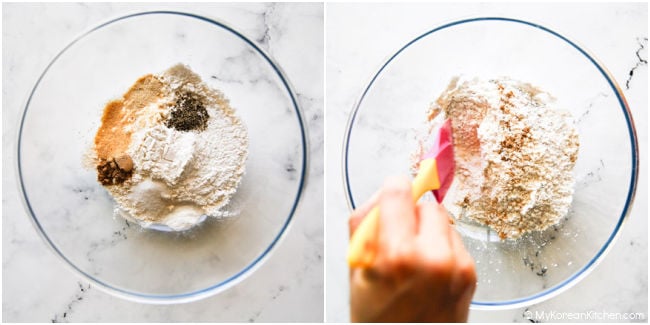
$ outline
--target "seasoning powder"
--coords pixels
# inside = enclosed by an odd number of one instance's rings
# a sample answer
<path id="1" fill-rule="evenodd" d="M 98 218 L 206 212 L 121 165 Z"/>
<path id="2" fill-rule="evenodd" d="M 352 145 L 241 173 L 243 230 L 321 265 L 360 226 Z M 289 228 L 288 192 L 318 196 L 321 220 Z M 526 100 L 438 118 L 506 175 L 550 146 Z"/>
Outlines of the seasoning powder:
<path id="1" fill-rule="evenodd" d="M 476 79 L 460 83 L 456 77 L 427 112 L 427 117 L 431 124 L 439 123 L 438 115 L 444 112 L 444 118 L 451 118 L 456 162 L 455 183 L 456 190 L 451 196 L 454 204 L 460 207 L 462 215 L 494 229 L 502 239 L 509 238 L 514 239 L 532 231 L 541 231 L 557 223 L 567 214 L 572 201 L 574 180 L 573 169 L 577 158 L 579 145 L 578 134 L 571 115 L 568 111 L 554 107 L 554 99 L 548 94 L 528 84 L 506 78 L 486 81 Z"/>
<path id="2" fill-rule="evenodd" d="M 221 92 L 210 88 L 193 72 L 187 67 L 179 64 L 160 74 L 142 76 L 122 98 L 108 103 L 105 107 L 101 125 L 96 135 L 94 148 L 99 182 L 110 192 L 117 203 L 116 213 L 129 220 L 135 221 L 146 227 L 153 225 L 164 225 L 174 230 L 184 230 L 192 227 L 208 216 L 218 217 L 231 215 L 223 209 L 237 189 L 244 171 L 248 144 L 247 131 Z"/>

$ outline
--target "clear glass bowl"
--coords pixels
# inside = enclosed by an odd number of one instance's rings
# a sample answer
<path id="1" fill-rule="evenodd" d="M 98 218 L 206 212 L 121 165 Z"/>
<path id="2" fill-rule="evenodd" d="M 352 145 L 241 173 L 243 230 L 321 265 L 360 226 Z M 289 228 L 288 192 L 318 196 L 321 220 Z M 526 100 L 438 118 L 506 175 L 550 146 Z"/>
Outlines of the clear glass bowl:
<path id="1" fill-rule="evenodd" d="M 559 33 L 534 23 L 508 18 L 484 17 L 452 22 L 431 30 L 415 38 L 391 56 L 373 77 L 350 115 L 344 142 L 343 170 L 348 202 L 351 209 L 368 199 L 380 186 L 386 176 L 394 174 L 408 174 L 412 155 L 417 146 L 416 135 L 426 119 L 427 108 L 445 89 L 453 76 L 490 78 L 507 76 L 541 87 L 556 97 L 558 105 L 569 110 L 576 119 L 580 141 L 579 155 L 574 171 L 576 179 L 574 200 L 569 213 L 561 224 L 545 232 L 530 234 L 516 241 L 501 241 L 486 227 L 461 221 L 456 226 L 476 263 L 479 284 L 471 307 L 477 309 L 504 309 L 530 305 L 553 297 L 583 279 L 604 257 L 616 238 L 632 204 L 638 176 L 638 146 L 633 120 L 621 90 L 605 68 L 592 55 Z"/>
<path id="2" fill-rule="evenodd" d="M 217 21 L 192 14 L 176 12 L 143 12 L 114 19 L 98 26 L 72 41 L 49 64 L 36 83 L 27 102 L 20 127 L 18 146 L 18 175 L 26 209 L 36 228 L 50 247 L 75 271 L 97 286 L 123 298 L 150 303 L 173 303 L 197 300 L 220 292 L 244 279 L 265 261 L 288 229 L 303 189 L 307 168 L 307 142 L 303 116 L 289 82 L 275 62 L 256 44 L 231 27 Z M 96 171 L 83 167 L 83 156 L 90 148 L 106 102 L 119 97 L 143 74 L 161 72 L 177 63 L 187 64 L 211 86 L 222 90 L 249 131 L 249 153 L 244 177 L 228 208 L 239 213 L 237 217 L 207 221 L 187 232 L 175 233 L 144 229 L 113 215 L 114 202 L 106 190 L 96 181 Z"/>

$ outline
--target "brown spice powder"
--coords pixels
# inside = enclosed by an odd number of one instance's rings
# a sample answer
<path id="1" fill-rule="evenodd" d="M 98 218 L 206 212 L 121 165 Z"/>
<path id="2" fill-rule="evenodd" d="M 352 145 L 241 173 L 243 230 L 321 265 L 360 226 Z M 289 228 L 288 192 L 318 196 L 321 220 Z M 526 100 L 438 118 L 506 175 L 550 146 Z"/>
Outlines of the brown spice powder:
<path id="1" fill-rule="evenodd" d="M 163 83 L 154 76 L 150 74 L 139 78 L 126 94 L 121 99 L 110 101 L 105 107 L 101 121 L 101 125 L 95 137 L 94 141 L 97 158 L 102 159 L 114 158 L 120 156 L 127 150 L 130 143 L 131 133 L 124 130 L 124 127 L 132 122 L 134 116 L 138 109 L 142 108 L 164 96 L 163 89 Z"/>
<path id="2" fill-rule="evenodd" d="M 150 74 L 139 78 L 123 96 L 121 99 L 113 100 L 108 103 L 104 109 L 101 124 L 96 134 L 94 141 L 94 147 L 97 159 L 98 179 L 105 185 L 114 184 L 110 178 L 119 179 L 121 183 L 130 176 L 130 172 L 113 176 L 114 168 L 110 167 L 111 162 L 115 163 L 115 158 L 131 160 L 125 154 L 131 142 L 131 132 L 125 131 L 125 127 L 135 120 L 135 116 L 139 110 L 151 103 L 156 101 L 164 96 L 163 83 L 156 77 Z M 101 180 L 109 178 L 104 182 Z"/>

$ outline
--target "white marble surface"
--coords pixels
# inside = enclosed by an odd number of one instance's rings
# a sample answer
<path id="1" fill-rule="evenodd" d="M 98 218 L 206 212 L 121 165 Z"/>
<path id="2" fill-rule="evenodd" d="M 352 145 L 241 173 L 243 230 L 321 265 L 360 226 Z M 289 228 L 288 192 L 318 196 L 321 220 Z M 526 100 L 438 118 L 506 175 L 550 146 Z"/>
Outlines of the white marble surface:
<path id="1" fill-rule="evenodd" d="M 502 311 L 470 311 L 470 322 L 509 322 L 548 321 L 537 316 L 542 313 L 603 312 L 622 313 L 637 312 L 643 314 L 641 321 L 647 321 L 648 305 L 647 295 L 648 255 L 647 189 L 647 4 L 608 5 L 600 4 L 567 5 L 559 4 L 484 4 L 327 4 L 326 9 L 327 32 L 326 45 L 326 92 L 327 96 L 326 139 L 327 174 L 326 187 L 327 208 L 326 215 L 326 304 L 325 317 L 328 322 L 344 322 L 349 319 L 347 270 L 344 258 L 347 241 L 347 211 L 341 175 L 341 152 L 345 126 L 351 109 L 371 78 L 390 55 L 410 40 L 428 30 L 450 21 L 477 16 L 504 16 L 537 22 L 554 30 L 559 31 L 589 50 L 607 67 L 623 90 L 636 123 L 639 141 L 641 167 L 635 204 L 618 240 L 602 263 L 584 280 L 559 296 L 529 307 Z"/>
<path id="2" fill-rule="evenodd" d="M 63 4 L 3 4 L 3 285 L 3 321 L 65 322 L 70 321 L 111 321 L 115 322 L 172 321 L 321 321 L 323 317 L 323 196 L 323 13 L 323 4 L 252 4 L 163 4 Z M 170 9 L 186 11 L 219 19 L 231 25 L 256 42 L 277 60 L 286 73 L 297 94 L 309 129 L 310 153 L 309 180 L 290 231 L 277 250 L 252 276 L 222 294 L 197 302 L 179 305 L 159 306 L 132 303 L 109 295 L 75 276 L 43 244 L 30 223 L 19 200 L 16 184 L 14 159 L 16 127 L 28 92 L 44 67 L 61 48 L 81 32 L 110 18 L 134 11 Z M 220 80 L 226 88 L 229 80 Z"/>

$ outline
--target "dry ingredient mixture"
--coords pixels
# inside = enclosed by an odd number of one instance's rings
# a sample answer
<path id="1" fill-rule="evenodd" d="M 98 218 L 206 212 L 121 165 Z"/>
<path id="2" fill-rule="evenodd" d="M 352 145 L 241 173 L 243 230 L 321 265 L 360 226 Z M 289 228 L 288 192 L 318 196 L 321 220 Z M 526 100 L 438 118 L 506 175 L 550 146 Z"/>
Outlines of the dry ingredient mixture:
<path id="1" fill-rule="evenodd" d="M 246 129 L 221 92 L 210 88 L 186 66 L 179 64 L 160 74 L 149 74 L 138 79 L 122 98 L 109 102 L 104 109 L 101 125 L 94 139 L 94 159 L 98 180 L 112 195 L 117 203 L 115 212 L 128 220 L 136 221 L 145 227 L 163 225 L 175 230 L 186 230 L 197 224 L 207 216 L 221 217 L 229 215 L 224 208 L 236 190 L 244 172 L 248 149 L 248 139 Z"/>
<path id="2" fill-rule="evenodd" d="M 476 79 L 461 82 L 455 77 L 448 87 L 427 112 L 430 130 L 444 118 L 451 118 L 456 162 L 454 203 L 463 211 L 459 217 L 468 217 L 493 229 L 503 239 L 515 239 L 528 232 L 544 230 L 560 221 L 567 213 L 572 201 L 574 180 L 573 170 L 577 157 L 579 145 L 578 134 L 571 115 L 568 111 L 554 107 L 554 99 L 548 94 L 529 84 L 506 78 L 485 81 Z"/>

